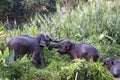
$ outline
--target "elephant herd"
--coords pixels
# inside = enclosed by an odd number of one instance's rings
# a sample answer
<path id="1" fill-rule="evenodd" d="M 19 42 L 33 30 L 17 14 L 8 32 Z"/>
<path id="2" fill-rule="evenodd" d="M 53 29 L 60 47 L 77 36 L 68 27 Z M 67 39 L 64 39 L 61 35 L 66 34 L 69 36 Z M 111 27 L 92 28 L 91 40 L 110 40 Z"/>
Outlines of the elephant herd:
<path id="1" fill-rule="evenodd" d="M 15 54 L 14 56 L 14 60 L 18 59 L 16 58 L 20 58 L 22 57 L 26 54 L 31 54 L 32 56 L 32 62 L 35 67 L 37 67 L 40 63 L 41 67 L 45 67 L 45 65 L 41 50 L 44 47 L 48 47 L 49 50 L 52 50 L 54 48 L 58 50 L 56 51 L 62 55 L 64 54 L 68 54 L 70 56 L 71 60 L 73 60 L 77 58 L 83 59 L 81 58 L 83 58 L 87 61 L 91 60 L 92 58 L 95 63 L 100 57 L 101 59 L 101 57 L 98 50 L 92 45 L 85 43 L 83 43 L 77 44 L 70 41 L 57 40 L 53 38 L 46 34 L 38 34 L 33 37 L 28 35 L 15 36 L 17 37 L 15 37 L 10 39 L 7 45 L 10 51 L 12 51 L 13 50 Z M 107 57 L 109 58 L 103 59 L 103 66 L 104 66 L 112 73 L 114 77 L 119 78 L 120 78 L 120 61 L 113 57 Z M 51 42 L 54 42 L 52 45 Z"/>

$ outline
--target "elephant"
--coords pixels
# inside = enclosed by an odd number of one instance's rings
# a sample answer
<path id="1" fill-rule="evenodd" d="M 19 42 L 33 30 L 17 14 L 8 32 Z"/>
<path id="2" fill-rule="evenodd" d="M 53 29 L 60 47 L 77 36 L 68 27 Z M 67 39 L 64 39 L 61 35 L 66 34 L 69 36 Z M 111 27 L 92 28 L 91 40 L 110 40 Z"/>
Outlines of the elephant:
<path id="1" fill-rule="evenodd" d="M 96 62 L 97 61 L 99 57 L 99 53 L 97 49 L 91 45 L 86 43 L 76 44 L 70 41 L 62 41 L 64 42 L 54 43 L 56 44 L 52 44 L 47 48 L 50 50 L 54 49 L 52 48 L 57 48 L 59 53 L 62 54 L 66 54 L 70 55 L 71 60 L 73 60 L 77 58 L 83 59 L 82 58 L 86 59 L 86 61 L 89 61 L 92 57 L 93 59 L 93 61 Z"/>
<path id="2" fill-rule="evenodd" d="M 49 46 L 50 42 L 60 42 L 52 38 L 46 34 L 40 34 L 40 33 L 34 36 L 34 37 L 27 35 L 22 35 L 14 37 L 10 39 L 7 45 L 9 49 L 9 51 L 12 51 L 13 50 L 15 54 L 14 56 L 14 60 L 16 60 L 16 58 L 20 57 L 20 58 L 24 56 L 26 54 L 32 54 L 33 59 L 32 62 L 35 67 L 37 67 L 38 64 L 41 64 L 41 67 L 45 67 L 45 65 L 42 54 L 41 49 L 42 47 Z"/>
<path id="3" fill-rule="evenodd" d="M 103 60 L 103 66 L 104 66 L 112 73 L 115 78 L 119 78 L 120 80 L 120 61 L 118 60 L 114 57 L 109 57 Z"/>

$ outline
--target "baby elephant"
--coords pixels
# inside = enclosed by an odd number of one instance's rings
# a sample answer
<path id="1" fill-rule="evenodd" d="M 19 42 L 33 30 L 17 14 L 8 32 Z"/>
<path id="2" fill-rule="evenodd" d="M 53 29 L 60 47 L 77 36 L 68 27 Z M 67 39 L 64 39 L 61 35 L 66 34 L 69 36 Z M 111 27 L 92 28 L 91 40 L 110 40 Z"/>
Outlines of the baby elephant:
<path id="1" fill-rule="evenodd" d="M 26 54 L 31 54 L 32 52 L 33 59 L 33 63 L 36 67 L 38 64 L 41 64 L 42 67 L 46 66 L 45 65 L 43 59 L 43 57 L 41 53 L 41 47 L 49 46 L 49 45 L 51 41 L 56 42 L 60 42 L 56 40 L 45 34 L 38 34 L 34 37 L 33 37 L 26 35 L 17 36 L 11 39 L 10 40 L 8 43 L 8 47 L 10 51 L 14 50 L 15 54 L 14 58 L 16 61 L 16 58 L 21 57 L 22 57 Z"/>
<path id="2" fill-rule="evenodd" d="M 50 51 L 52 48 L 57 48 L 59 53 L 62 54 L 66 54 L 70 55 L 71 59 L 72 60 L 78 58 L 82 59 L 83 58 L 87 60 L 88 61 L 92 58 L 95 63 L 99 57 L 99 53 L 96 48 L 95 49 L 92 45 L 84 43 L 80 44 L 75 44 L 69 41 L 65 41 L 63 42 L 62 42 L 50 45 L 49 48 Z"/>
<path id="3" fill-rule="evenodd" d="M 110 69 L 110 71 L 113 75 L 115 78 L 119 78 L 120 80 L 120 61 L 118 60 L 114 57 L 109 57 L 103 60 L 103 66 L 105 66 L 109 71 Z"/>

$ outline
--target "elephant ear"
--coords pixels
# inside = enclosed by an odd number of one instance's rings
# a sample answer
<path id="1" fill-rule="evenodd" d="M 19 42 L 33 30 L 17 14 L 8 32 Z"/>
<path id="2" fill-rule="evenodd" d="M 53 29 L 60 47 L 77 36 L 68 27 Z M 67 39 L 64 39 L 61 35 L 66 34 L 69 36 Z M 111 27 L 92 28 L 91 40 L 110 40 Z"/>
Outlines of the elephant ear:
<path id="1" fill-rule="evenodd" d="M 71 43 L 69 40 L 67 43 L 67 47 L 66 48 L 67 50 L 70 49 Z"/>
<path id="2" fill-rule="evenodd" d="M 37 40 L 40 46 L 42 47 L 46 46 L 46 43 L 44 39 L 44 34 L 38 34 L 36 35 L 37 39 Z"/>

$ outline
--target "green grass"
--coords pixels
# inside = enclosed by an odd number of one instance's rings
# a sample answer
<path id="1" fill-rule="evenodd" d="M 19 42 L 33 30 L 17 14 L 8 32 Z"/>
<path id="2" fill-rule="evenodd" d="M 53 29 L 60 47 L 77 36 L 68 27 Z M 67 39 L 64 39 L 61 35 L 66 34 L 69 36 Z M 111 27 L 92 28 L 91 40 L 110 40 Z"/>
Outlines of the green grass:
<path id="1" fill-rule="evenodd" d="M 114 56 L 120 59 L 119 55 L 120 51 L 120 40 L 119 42 L 120 36 L 120 2 L 119 0 L 115 0 L 111 2 L 109 2 L 105 0 L 102 2 L 97 2 L 100 0 L 96 0 L 91 3 L 91 4 L 79 2 L 77 7 L 73 10 L 74 9 L 68 9 L 70 8 L 66 5 L 65 13 L 64 13 L 60 10 L 60 6 L 61 5 L 57 4 L 57 13 L 54 14 L 50 16 L 46 16 L 43 19 L 40 15 L 36 14 L 35 18 L 31 19 L 31 23 L 30 25 L 26 24 L 23 24 L 23 30 L 18 29 L 18 30 L 14 29 L 10 30 L 3 29 L 6 36 L 5 38 L 4 45 L 0 45 L 0 47 L 4 47 L 5 50 L 5 46 L 10 39 L 11 38 L 15 36 L 25 34 L 33 36 L 38 33 L 46 33 L 50 35 L 55 38 L 60 39 L 69 40 L 76 43 L 89 43 L 95 46 L 99 51 L 102 56 L 106 57 L 110 56 Z M 38 78 L 41 80 L 67 80 L 68 77 L 71 80 L 75 79 L 76 73 L 78 73 L 77 80 L 84 80 L 82 79 L 86 77 L 90 80 L 112 80 L 113 76 L 110 74 L 108 70 L 101 66 L 101 62 L 93 63 L 95 62 L 87 62 L 83 60 L 77 60 L 75 64 L 71 64 L 70 59 L 68 55 L 64 55 L 62 56 L 59 54 L 54 50 L 50 51 L 45 48 L 42 51 L 44 58 L 45 58 L 46 68 L 42 69 L 37 69 L 32 66 L 33 67 L 29 66 L 32 65 L 29 60 L 27 62 L 21 61 L 14 62 L 10 65 L 11 64 L 7 64 L 10 66 L 7 68 L 2 64 L 4 62 L 0 62 L 1 66 L 2 73 L 0 73 L 0 76 L 2 80 L 6 78 L 10 79 L 21 80 L 29 80 L 33 80 Z M 17 71 L 20 71 L 18 75 L 15 75 L 16 71 L 18 73 Z M 7 26 L 5 24 L 1 26 L 3 27 Z M 4 59 L 3 57 L 3 61 L 7 59 L 6 58 Z M 20 70 L 17 69 L 19 66 Z M 15 76 L 20 76 L 16 78 Z M 12 78 L 11 74 L 12 75 L 14 76 Z M 23 70 L 25 69 L 26 71 Z M 3 75 L 6 74 L 8 75 Z"/>

